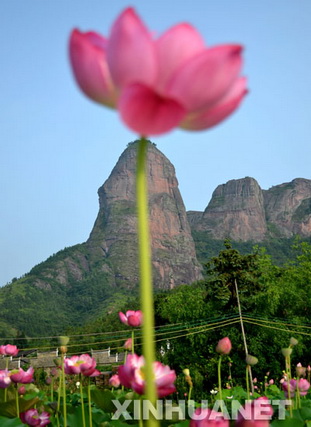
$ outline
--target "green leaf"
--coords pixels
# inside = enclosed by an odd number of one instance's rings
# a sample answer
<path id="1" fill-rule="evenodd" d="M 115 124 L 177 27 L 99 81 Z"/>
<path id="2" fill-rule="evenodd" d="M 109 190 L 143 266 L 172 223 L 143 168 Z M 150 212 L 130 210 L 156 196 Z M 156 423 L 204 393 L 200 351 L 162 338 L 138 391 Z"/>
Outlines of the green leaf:
<path id="1" fill-rule="evenodd" d="M 25 426 L 21 421 L 19 418 L 13 418 L 15 419 L 9 418 L 8 418 L 0 416 L 0 423 L 1 427 L 23 427 Z"/>
<path id="2" fill-rule="evenodd" d="M 299 411 L 301 416 L 303 420 L 306 420 L 311 421 L 311 408 L 307 407 L 304 407 Z"/>
<path id="3" fill-rule="evenodd" d="M 304 421 L 302 421 L 296 418 L 288 418 L 284 420 L 277 420 L 273 421 L 270 425 L 272 427 L 304 427 L 305 425 Z"/>
<path id="4" fill-rule="evenodd" d="M 115 405 L 113 404 L 112 400 L 116 400 L 116 398 L 114 394 L 109 390 L 102 390 L 94 389 L 96 390 L 91 390 L 91 394 L 92 400 L 96 405 L 98 407 L 104 411 L 105 412 L 110 413 L 114 413 L 117 409 Z"/>
<path id="5" fill-rule="evenodd" d="M 0 415 L 6 416 L 7 417 L 12 418 L 16 417 L 17 413 L 16 412 L 16 403 L 15 399 L 4 403 L 1 403 L 0 410 Z M 36 403 L 38 403 L 39 399 L 37 397 L 30 400 L 26 400 L 22 398 L 19 398 L 19 404 L 20 412 L 24 412 L 31 408 L 33 408 Z"/>

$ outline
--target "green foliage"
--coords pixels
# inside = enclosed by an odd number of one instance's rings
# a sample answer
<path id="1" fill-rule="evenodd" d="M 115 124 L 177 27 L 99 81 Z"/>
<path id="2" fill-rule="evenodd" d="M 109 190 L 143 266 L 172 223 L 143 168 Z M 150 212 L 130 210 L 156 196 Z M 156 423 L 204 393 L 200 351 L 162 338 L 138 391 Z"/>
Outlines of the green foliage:
<path id="1" fill-rule="evenodd" d="M 243 313 L 248 313 L 249 323 L 245 319 L 244 324 L 249 352 L 259 358 L 259 362 L 253 369 L 254 376 L 263 379 L 268 371 L 274 380 L 280 379 L 284 364 L 284 359 L 280 351 L 282 347 L 288 347 L 292 329 L 297 331 L 294 336 L 298 339 L 299 343 L 294 349 L 292 357 L 293 364 L 300 362 L 306 367 L 310 363 L 309 348 L 311 341 L 309 336 L 310 330 L 299 329 L 299 325 L 305 325 L 310 317 L 311 298 L 311 246 L 306 242 L 297 242 L 292 250 L 296 253 L 295 259 L 281 267 L 276 266 L 264 250 L 258 246 L 253 248 L 252 252 L 244 255 L 232 247 L 231 242 L 225 241 L 225 248 L 206 265 L 206 280 L 190 287 L 184 286 L 156 296 L 156 323 L 163 325 L 181 322 L 185 329 L 183 336 L 170 342 L 170 349 L 163 355 L 163 360 L 176 370 L 179 376 L 184 368 L 189 368 L 191 372 L 199 372 L 202 379 L 194 390 L 196 398 L 205 398 L 204 393 L 198 396 L 199 391 L 213 388 L 217 382 L 216 372 L 217 358 L 215 347 L 219 339 L 227 335 L 232 341 L 233 349 L 230 355 L 232 365 L 233 383 L 244 384 L 245 364 L 245 351 L 239 323 L 229 326 L 203 331 L 197 334 L 192 334 L 194 322 L 208 322 L 208 319 L 215 318 L 215 328 L 217 324 L 217 319 L 238 313 L 234 281 L 237 280 Z M 229 372 L 224 362 L 222 370 Z M 293 326 L 284 326 L 284 320 Z M 276 323 L 278 319 L 283 320 L 281 324 Z M 257 319 L 261 319 L 259 325 Z"/>

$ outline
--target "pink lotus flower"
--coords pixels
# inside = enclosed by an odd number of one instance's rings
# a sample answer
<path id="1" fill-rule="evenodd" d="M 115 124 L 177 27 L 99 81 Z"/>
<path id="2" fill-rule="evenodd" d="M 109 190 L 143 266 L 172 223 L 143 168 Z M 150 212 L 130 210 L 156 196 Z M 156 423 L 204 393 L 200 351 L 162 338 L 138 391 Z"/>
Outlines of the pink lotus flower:
<path id="1" fill-rule="evenodd" d="M 0 370 L 0 388 L 4 388 L 2 389 L 9 387 L 11 383 L 11 380 L 10 375 L 8 370 Z"/>
<path id="2" fill-rule="evenodd" d="M 190 427 L 229 427 L 229 420 L 225 419 L 223 414 L 210 409 L 204 408 L 197 408 L 191 418 L 192 418 L 190 422 Z"/>
<path id="3" fill-rule="evenodd" d="M 290 397 L 293 398 L 297 389 L 297 382 L 295 379 L 291 379 L 289 383 L 285 380 L 282 384 L 283 391 L 285 392 L 286 397 Z M 310 387 L 310 383 L 305 379 L 301 378 L 298 382 L 298 386 L 299 394 L 302 396 L 306 395 Z"/>
<path id="4" fill-rule="evenodd" d="M 242 64 L 241 53 L 242 49 L 241 45 L 231 44 L 207 48 L 202 38 L 195 28 L 185 22 L 176 25 L 154 40 L 151 32 L 140 19 L 132 8 L 126 8 L 113 24 L 108 39 L 95 32 L 83 33 L 76 29 L 71 34 L 69 45 L 70 60 L 76 80 L 84 93 L 94 101 L 119 110 L 122 120 L 134 131 L 145 136 L 162 134 L 178 126 L 190 130 L 200 130 L 210 128 L 226 118 L 237 108 L 247 91 L 245 78 L 239 76 Z"/>
<path id="5" fill-rule="evenodd" d="M 73 356 L 70 358 L 64 358 L 64 369 L 66 374 L 74 375 L 78 374 L 82 374 L 85 376 L 93 377 L 102 374 L 96 368 L 96 360 L 87 354 L 83 354 L 80 356 Z"/>
<path id="6" fill-rule="evenodd" d="M 298 389 L 301 396 L 305 396 L 307 394 L 310 387 L 310 383 L 305 379 L 301 378 L 298 382 Z"/>
<path id="7" fill-rule="evenodd" d="M 14 345 L 8 344 L 6 345 L 1 345 L 0 348 L 0 354 L 6 356 L 13 356 L 13 357 L 17 355 L 19 351 L 19 349 Z"/>
<path id="8" fill-rule="evenodd" d="M 247 403 L 244 408 L 246 413 L 239 413 L 238 418 L 235 424 L 235 427 L 269 427 L 270 425 L 269 419 L 270 421 L 273 414 L 273 410 L 272 406 L 268 402 L 267 397 L 261 397 L 254 400 L 250 403 Z"/>
<path id="9" fill-rule="evenodd" d="M 124 349 L 128 350 L 132 350 L 132 342 L 133 342 L 132 338 L 130 338 L 126 340 L 123 346 L 124 348 Z"/>
<path id="10" fill-rule="evenodd" d="M 128 310 L 125 314 L 121 312 L 119 312 L 119 317 L 122 323 L 123 323 L 130 326 L 135 327 L 141 326 L 142 322 L 142 313 L 140 310 L 136 311 Z"/>
<path id="11" fill-rule="evenodd" d="M 224 337 L 226 338 L 221 339 L 218 343 L 216 347 L 216 352 L 220 354 L 229 354 L 232 348 L 232 345 L 230 340 L 228 337 Z"/>
<path id="12" fill-rule="evenodd" d="M 135 354 L 131 354 L 127 356 L 126 363 L 118 368 L 118 373 L 121 385 L 132 389 L 139 394 L 144 394 L 145 382 L 143 371 L 144 365 L 144 358 Z M 153 365 L 154 375 L 157 392 L 159 399 L 172 393 L 176 390 L 174 384 L 176 377 L 175 371 L 171 370 L 168 366 L 163 365 L 159 362 L 155 361 Z"/>
<path id="13" fill-rule="evenodd" d="M 116 374 L 112 376 L 111 377 L 109 380 L 109 384 L 113 387 L 119 387 L 120 385 L 120 380 L 118 375 Z"/>
<path id="14" fill-rule="evenodd" d="M 14 370 L 10 371 L 10 375 L 11 381 L 15 382 L 16 383 L 27 384 L 32 382 L 33 380 L 34 369 L 35 368 L 31 367 L 26 371 L 25 371 L 21 368 Z"/>
<path id="15" fill-rule="evenodd" d="M 37 410 L 38 409 L 30 409 L 25 412 L 20 413 L 20 418 L 23 423 L 28 425 L 29 426 L 34 426 L 43 427 L 50 423 L 50 414 L 47 412 L 42 412 L 40 415 Z"/>

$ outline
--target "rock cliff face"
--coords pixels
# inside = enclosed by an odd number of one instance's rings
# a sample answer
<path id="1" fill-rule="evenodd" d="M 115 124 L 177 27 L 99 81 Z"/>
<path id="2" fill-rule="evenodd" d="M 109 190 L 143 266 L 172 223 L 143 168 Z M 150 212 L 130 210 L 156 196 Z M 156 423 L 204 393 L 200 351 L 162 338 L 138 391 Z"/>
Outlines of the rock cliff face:
<path id="1" fill-rule="evenodd" d="M 263 194 L 256 180 L 248 177 L 243 179 L 232 180 L 223 185 L 219 185 L 213 193 L 212 198 L 206 209 L 200 216 L 198 212 L 189 214 L 189 219 L 193 229 L 199 231 L 208 231 L 212 239 L 223 239 L 229 237 L 234 240 L 253 240 L 257 241 L 262 240 L 267 231 L 265 216 Z"/>
<path id="2" fill-rule="evenodd" d="M 237 241 L 251 241 L 258 242 L 272 236 L 287 238 L 297 234 L 307 237 L 311 235 L 311 180 L 303 179 L 296 179 L 289 183 L 279 185 L 267 190 L 262 190 L 255 179 L 248 177 L 242 179 L 232 180 L 223 185 L 219 185 L 214 192 L 211 200 L 204 212 L 188 211 L 188 219 L 193 231 L 206 231 L 211 239 L 223 239 L 228 237 Z"/>
<path id="3" fill-rule="evenodd" d="M 284 237 L 290 237 L 296 234 L 307 237 L 311 235 L 311 180 L 297 178 L 291 182 L 275 186 L 266 191 L 263 191 L 267 222 L 273 225 L 276 233 Z"/>
<path id="4" fill-rule="evenodd" d="M 149 212 L 154 282 L 156 288 L 168 289 L 183 283 L 190 283 L 201 278 L 201 268 L 196 258 L 195 249 L 184 205 L 179 190 L 174 168 L 169 161 L 151 142 L 148 147 L 148 163 L 147 167 L 149 194 Z M 94 227 L 86 244 L 92 260 L 107 259 L 114 273 L 117 286 L 130 288 L 136 286 L 138 282 L 137 253 L 137 230 L 135 190 L 136 153 L 137 143 L 132 143 L 123 153 L 108 179 L 98 191 L 100 208 Z"/>

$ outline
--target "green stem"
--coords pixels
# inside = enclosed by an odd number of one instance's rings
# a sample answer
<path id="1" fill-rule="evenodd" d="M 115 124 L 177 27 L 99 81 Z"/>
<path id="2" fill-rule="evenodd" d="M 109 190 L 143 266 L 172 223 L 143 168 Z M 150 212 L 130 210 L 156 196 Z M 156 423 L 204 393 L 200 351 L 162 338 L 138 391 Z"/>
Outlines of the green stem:
<path id="1" fill-rule="evenodd" d="M 134 354 L 134 330 L 132 330 L 132 354 Z"/>
<path id="2" fill-rule="evenodd" d="M 193 386 L 190 386 L 189 389 L 188 397 L 188 401 L 192 400 L 191 399 L 191 397 Z"/>
<path id="3" fill-rule="evenodd" d="M 51 396 L 50 395 L 51 402 L 53 402 L 54 396 L 54 392 L 53 394 L 54 388 L 54 379 L 52 376 L 51 381 L 51 386 L 50 390 Z"/>
<path id="4" fill-rule="evenodd" d="M 299 378 L 300 380 L 299 376 L 296 380 L 296 406 L 299 410 L 301 407 L 300 391 L 299 389 Z"/>
<path id="5" fill-rule="evenodd" d="M 66 386 L 65 381 L 64 362 L 64 355 L 62 352 L 61 359 L 62 378 L 62 379 L 63 405 L 63 413 L 64 423 L 64 427 L 67 427 L 67 415 L 66 396 Z"/>
<path id="6" fill-rule="evenodd" d="M 82 374 L 79 374 L 80 390 L 81 407 L 82 409 L 82 423 L 83 427 L 87 426 L 86 425 L 85 420 L 85 411 L 84 404 L 83 391 L 82 378 Z"/>
<path id="7" fill-rule="evenodd" d="M 247 395 L 247 399 L 250 400 L 250 392 L 249 377 L 249 365 L 246 365 L 246 379 Z"/>
<path id="8" fill-rule="evenodd" d="M 19 384 L 16 384 L 16 388 L 15 393 L 16 391 L 15 395 L 16 399 L 16 410 L 17 415 L 18 419 L 20 415 L 19 402 L 18 386 L 18 385 Z"/>
<path id="9" fill-rule="evenodd" d="M 88 377 L 88 386 L 87 390 L 88 394 L 88 399 L 89 415 L 89 427 L 92 427 L 92 405 L 91 396 L 90 381 L 90 377 Z"/>
<path id="10" fill-rule="evenodd" d="M 4 402 L 7 402 L 7 388 L 5 388 L 4 395 Z M 6 371 L 8 371 L 9 365 L 9 360 L 7 356 L 6 361 Z"/>
<path id="11" fill-rule="evenodd" d="M 146 170 L 146 162 L 148 142 L 143 136 L 139 141 L 138 145 L 136 179 L 136 188 L 138 223 L 139 260 L 140 270 L 140 294 L 143 317 L 142 333 L 143 337 L 143 353 L 145 361 L 145 394 L 147 399 L 154 405 L 156 404 L 157 394 L 154 380 L 153 363 L 155 359 L 154 334 L 154 315 L 153 298 L 152 275 L 151 256 L 149 232 L 148 213 L 147 181 Z M 152 417 L 148 422 L 148 426 L 158 426 L 158 422 Z"/>
<path id="12" fill-rule="evenodd" d="M 62 375 L 60 375 L 59 378 L 58 388 L 57 405 L 57 410 L 56 414 L 57 424 L 58 427 L 60 426 L 59 420 L 60 410 L 60 401 L 61 397 L 62 383 Z"/>
<path id="13" fill-rule="evenodd" d="M 142 400 L 143 400 L 141 396 L 140 398 L 140 412 L 139 423 L 139 427 L 143 427 L 143 423 L 142 416 L 143 415 L 142 412 L 143 408 L 142 407 Z"/>
<path id="14" fill-rule="evenodd" d="M 219 356 L 218 367 L 218 383 L 219 399 L 221 402 L 221 409 L 223 409 L 223 402 L 222 393 L 221 376 L 221 369 L 222 355 Z"/>

